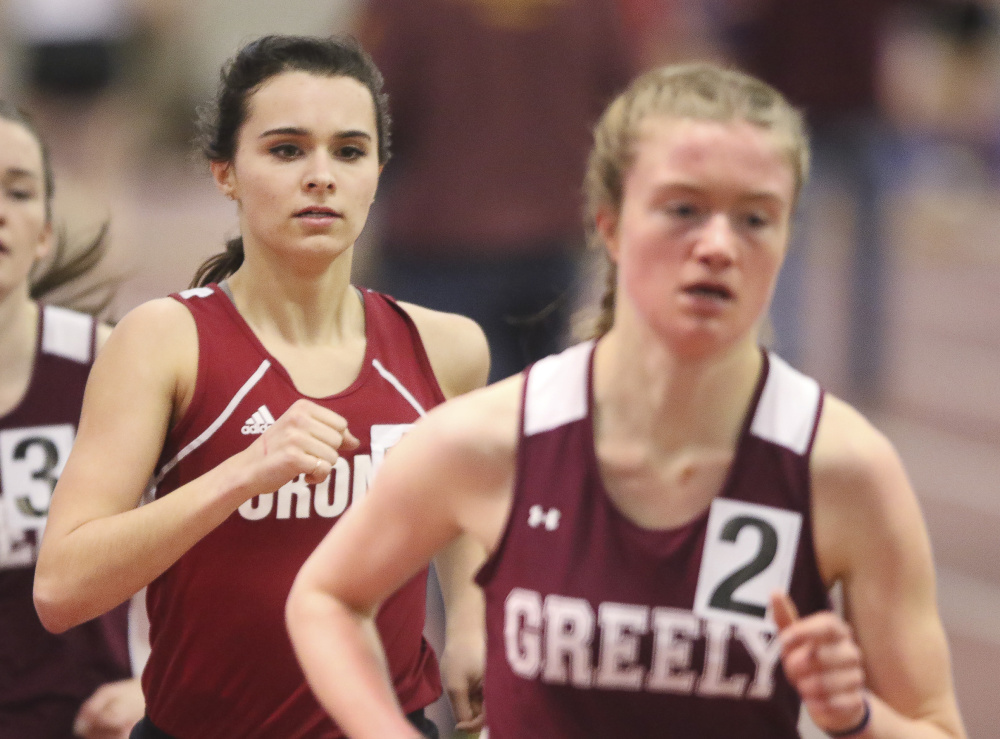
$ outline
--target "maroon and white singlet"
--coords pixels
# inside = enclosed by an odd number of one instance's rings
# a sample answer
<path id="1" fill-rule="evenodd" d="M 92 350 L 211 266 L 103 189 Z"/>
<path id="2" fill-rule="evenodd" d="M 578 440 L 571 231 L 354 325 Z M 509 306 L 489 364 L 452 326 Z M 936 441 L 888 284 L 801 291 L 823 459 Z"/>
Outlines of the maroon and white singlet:
<path id="1" fill-rule="evenodd" d="M 687 524 L 670 530 L 642 529 L 620 513 L 603 487 L 595 454 L 592 403 L 592 341 L 536 363 L 527 372 L 512 510 L 499 546 L 476 577 L 486 593 L 488 644 L 485 693 L 489 739 L 577 739 L 581 737 L 775 739 L 798 737 L 799 698 L 782 673 L 775 626 L 767 611 L 768 595 L 778 588 L 788 590 L 801 613 L 810 614 L 829 605 L 815 559 L 810 514 L 809 458 L 824 397 L 819 385 L 768 353 L 723 489 L 706 512 Z"/>
<path id="2" fill-rule="evenodd" d="M 54 306 L 41 306 L 34 365 L 28 387 L 18 405 L 0 419 L 0 737 L 29 737 L 33 739 L 70 739 L 75 715 L 83 701 L 104 683 L 130 677 L 127 629 L 127 605 L 60 634 L 49 634 L 42 626 L 33 605 L 32 590 L 38 548 L 46 521 L 51 496 L 75 438 L 85 387 L 95 351 L 95 322 L 90 316 Z"/>
<path id="3" fill-rule="evenodd" d="M 346 508 L 363 496 L 382 457 L 421 413 L 444 400 L 413 321 L 392 300 L 376 292 L 364 290 L 367 351 L 357 380 L 338 395 L 312 400 L 342 415 L 361 444 L 357 450 L 343 452 L 327 481 L 314 485 L 305 484 L 302 475 L 273 492 L 252 498 L 194 546 L 147 588 L 152 652 L 143 675 L 149 717 L 160 730 L 184 739 L 239 737 L 243 739 L 325 739 L 343 736 L 314 698 L 296 660 L 284 624 L 284 606 L 291 584 L 302 564 Z M 191 311 L 198 329 L 199 349 L 197 383 L 189 410 L 168 436 L 154 481 L 156 498 L 166 495 L 247 447 L 301 396 L 285 369 L 265 349 L 222 290 L 214 285 L 173 295 Z M 398 696 L 406 712 L 425 707 L 441 694 L 436 658 L 423 637 L 426 569 L 385 602 L 376 617 Z"/>

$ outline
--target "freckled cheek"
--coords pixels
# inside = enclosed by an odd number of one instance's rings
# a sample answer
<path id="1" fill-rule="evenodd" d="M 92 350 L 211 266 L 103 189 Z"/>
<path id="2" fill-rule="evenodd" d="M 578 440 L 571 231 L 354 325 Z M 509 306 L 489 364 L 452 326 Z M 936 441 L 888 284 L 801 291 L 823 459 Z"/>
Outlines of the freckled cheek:
<path id="1" fill-rule="evenodd" d="M 619 266 L 621 287 L 632 300 L 646 312 L 658 312 L 670 306 L 667 298 L 676 284 L 676 268 L 664 259 L 631 259 Z"/>
<path id="2" fill-rule="evenodd" d="M 676 278 L 681 264 L 675 252 L 663 244 L 661 240 L 636 241 L 631 249 L 625 253 L 620 261 L 620 269 L 633 274 L 640 280 L 664 283 L 669 282 Z"/>

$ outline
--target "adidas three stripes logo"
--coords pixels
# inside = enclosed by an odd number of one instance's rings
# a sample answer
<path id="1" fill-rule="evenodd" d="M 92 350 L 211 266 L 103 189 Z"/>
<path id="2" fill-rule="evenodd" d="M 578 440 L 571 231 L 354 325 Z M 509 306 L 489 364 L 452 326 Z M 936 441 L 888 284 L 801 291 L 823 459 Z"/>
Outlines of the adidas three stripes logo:
<path id="1" fill-rule="evenodd" d="M 247 435 L 257 435 L 261 434 L 268 428 L 276 422 L 266 405 L 261 405 L 258 410 L 253 413 L 251 417 L 246 420 L 241 430 L 242 434 Z"/>

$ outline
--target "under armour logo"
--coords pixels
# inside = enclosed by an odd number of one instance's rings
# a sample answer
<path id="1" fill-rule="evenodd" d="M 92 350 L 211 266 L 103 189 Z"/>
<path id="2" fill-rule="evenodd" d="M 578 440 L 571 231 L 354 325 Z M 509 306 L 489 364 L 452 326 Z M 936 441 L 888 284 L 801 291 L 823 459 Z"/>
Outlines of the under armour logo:
<path id="1" fill-rule="evenodd" d="M 545 530 L 552 531 L 558 528 L 561 515 L 561 511 L 556 508 L 552 508 L 546 511 L 541 506 L 536 504 L 529 509 L 529 516 L 528 523 L 532 528 L 536 528 L 544 523 Z"/>

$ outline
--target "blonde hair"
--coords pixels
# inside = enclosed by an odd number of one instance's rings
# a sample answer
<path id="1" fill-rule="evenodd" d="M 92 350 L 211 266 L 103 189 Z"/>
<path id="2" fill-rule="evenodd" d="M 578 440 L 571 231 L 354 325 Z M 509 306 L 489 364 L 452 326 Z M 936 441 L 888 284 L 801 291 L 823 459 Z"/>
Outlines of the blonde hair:
<path id="1" fill-rule="evenodd" d="M 603 248 L 603 243 L 596 229 L 596 218 L 599 211 L 606 210 L 619 214 L 622 204 L 624 178 L 634 162 L 636 144 L 641 122 L 652 115 L 718 122 L 744 121 L 772 133 L 787 157 L 795 177 L 794 195 L 796 199 L 808 178 L 810 162 L 808 135 L 803 116 L 773 87 L 745 73 L 707 63 L 693 63 L 667 66 L 652 70 L 640 76 L 609 105 L 595 127 L 594 144 L 589 157 L 584 181 L 585 223 L 590 245 Z M 600 337 L 609 330 L 613 322 L 617 280 L 616 266 L 608 262 L 606 285 L 597 316 L 585 319 L 588 324 L 578 333 L 590 337 Z"/>

